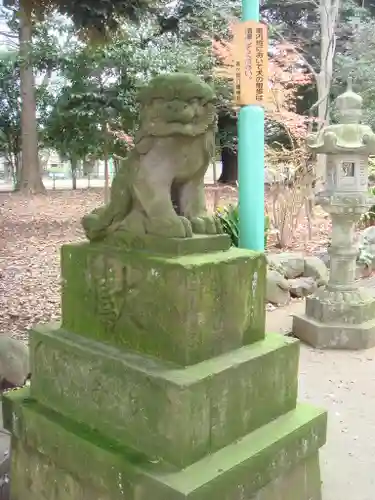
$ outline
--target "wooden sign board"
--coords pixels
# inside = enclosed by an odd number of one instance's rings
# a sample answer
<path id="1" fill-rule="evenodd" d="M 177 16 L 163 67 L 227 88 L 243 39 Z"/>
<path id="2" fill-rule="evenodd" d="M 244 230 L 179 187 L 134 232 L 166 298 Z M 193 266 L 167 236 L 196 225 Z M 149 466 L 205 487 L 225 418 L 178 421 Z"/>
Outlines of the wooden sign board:
<path id="1" fill-rule="evenodd" d="M 263 105 L 267 99 L 268 87 L 268 33 L 267 26 L 261 23 L 254 21 L 245 21 L 237 24 L 234 28 L 233 53 L 234 63 L 234 91 L 235 103 L 238 105 Z"/>

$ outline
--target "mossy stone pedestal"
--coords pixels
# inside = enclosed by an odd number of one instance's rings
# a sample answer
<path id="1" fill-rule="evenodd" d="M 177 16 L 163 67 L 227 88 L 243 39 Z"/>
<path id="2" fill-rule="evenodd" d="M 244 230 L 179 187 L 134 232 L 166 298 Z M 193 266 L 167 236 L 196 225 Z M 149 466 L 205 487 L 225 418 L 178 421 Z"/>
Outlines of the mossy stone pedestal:
<path id="1" fill-rule="evenodd" d="M 226 236 L 207 236 L 184 240 L 130 239 L 121 248 L 99 244 L 65 245 L 62 250 L 62 324 L 35 328 L 31 333 L 31 362 L 33 375 L 30 388 L 12 392 L 5 397 L 3 408 L 5 426 L 12 434 L 12 500 L 319 500 L 321 496 L 318 451 L 325 441 L 326 414 L 312 407 L 296 403 L 299 342 L 277 335 L 264 335 L 265 313 L 264 303 L 265 261 L 263 254 L 230 248 Z"/>

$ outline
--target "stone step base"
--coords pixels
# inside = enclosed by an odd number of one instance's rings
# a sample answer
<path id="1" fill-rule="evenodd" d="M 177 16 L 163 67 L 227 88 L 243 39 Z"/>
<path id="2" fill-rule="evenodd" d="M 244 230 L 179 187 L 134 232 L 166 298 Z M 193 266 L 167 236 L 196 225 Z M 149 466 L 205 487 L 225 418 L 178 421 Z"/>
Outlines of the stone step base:
<path id="1" fill-rule="evenodd" d="M 134 453 L 84 426 L 48 410 L 28 398 L 28 390 L 19 390 L 6 396 L 4 402 L 4 421 L 7 428 L 12 434 L 12 500 L 119 500 L 245 500 L 320 500 L 320 484 L 317 457 L 318 450 L 326 442 L 326 413 L 304 404 L 219 451 L 202 459 L 185 469 L 178 470 L 159 462 L 151 462 L 144 456 Z M 285 496 L 289 480 L 293 489 L 291 496 Z"/>
<path id="2" fill-rule="evenodd" d="M 116 349 L 57 328 L 41 326 L 31 332 L 30 341 L 32 381 L 31 397 L 43 405 L 73 420 L 80 421 L 113 439 L 156 459 L 162 459 L 180 468 L 185 467 L 231 443 L 262 425 L 295 408 L 297 395 L 299 342 L 276 334 L 267 334 L 264 340 L 195 365 L 183 368 L 152 358 Z"/>

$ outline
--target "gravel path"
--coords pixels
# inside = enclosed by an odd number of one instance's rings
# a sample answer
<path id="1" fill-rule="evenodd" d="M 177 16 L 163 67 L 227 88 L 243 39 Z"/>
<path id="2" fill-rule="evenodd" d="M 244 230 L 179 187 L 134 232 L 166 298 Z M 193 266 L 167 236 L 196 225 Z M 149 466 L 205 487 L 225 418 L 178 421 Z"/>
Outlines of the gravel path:
<path id="1" fill-rule="evenodd" d="M 305 400 L 328 410 L 328 432 L 327 443 L 321 452 L 321 463 L 323 487 L 323 500 L 375 500 L 375 476 L 374 472 L 375 452 L 375 348 L 360 352 L 330 351 L 320 351 L 301 345 L 299 380 L 301 400 Z M 286 333 L 291 331 L 292 318 L 291 314 L 304 312 L 304 302 L 296 302 L 289 307 L 276 310 L 267 314 L 267 331 Z M 370 280 L 368 284 L 373 284 Z"/>

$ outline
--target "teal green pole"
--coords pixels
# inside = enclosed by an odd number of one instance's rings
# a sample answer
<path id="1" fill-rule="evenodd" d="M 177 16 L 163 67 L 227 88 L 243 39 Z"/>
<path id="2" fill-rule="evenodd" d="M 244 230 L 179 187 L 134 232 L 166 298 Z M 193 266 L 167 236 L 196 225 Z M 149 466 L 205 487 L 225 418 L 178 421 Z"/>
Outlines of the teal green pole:
<path id="1" fill-rule="evenodd" d="M 239 200 L 240 242 L 240 247 L 258 251 L 264 251 L 264 151 L 264 110 L 260 105 L 242 106 L 239 114 L 238 125 L 238 166 Z M 242 21 L 250 20 L 259 21 L 259 0 L 242 0 Z"/>

